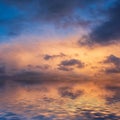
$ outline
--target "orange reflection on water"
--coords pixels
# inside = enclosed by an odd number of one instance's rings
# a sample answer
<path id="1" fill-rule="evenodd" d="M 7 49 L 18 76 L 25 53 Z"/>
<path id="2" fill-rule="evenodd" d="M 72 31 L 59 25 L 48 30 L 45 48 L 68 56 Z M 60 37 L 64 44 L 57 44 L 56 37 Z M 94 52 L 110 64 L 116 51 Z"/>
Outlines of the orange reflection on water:
<path id="1" fill-rule="evenodd" d="M 0 110 L 8 111 L 12 111 L 14 113 L 23 115 L 30 119 L 34 116 L 37 116 L 42 115 L 49 118 L 49 117 L 54 116 L 54 119 L 64 119 L 62 120 L 69 118 L 72 120 L 76 119 L 76 116 L 80 116 L 84 118 L 88 116 L 85 116 L 86 112 L 95 117 L 94 115 L 98 113 L 103 117 L 110 116 L 108 115 L 113 114 L 117 116 L 120 116 L 120 111 L 119 107 L 120 107 L 119 95 L 117 95 L 117 93 L 120 89 L 119 88 L 120 86 L 118 86 L 107 84 L 101 84 L 104 82 L 99 83 L 99 84 L 95 82 L 90 81 L 92 82 L 81 82 L 83 83 L 77 82 L 63 82 L 65 83 L 57 82 L 51 82 L 31 85 L 14 83 L 11 85 L 7 86 L 7 85 L 0 91 L 0 95 L 2 96 L 0 100 Z M 117 99 L 119 100 L 117 101 L 113 101 Z"/>

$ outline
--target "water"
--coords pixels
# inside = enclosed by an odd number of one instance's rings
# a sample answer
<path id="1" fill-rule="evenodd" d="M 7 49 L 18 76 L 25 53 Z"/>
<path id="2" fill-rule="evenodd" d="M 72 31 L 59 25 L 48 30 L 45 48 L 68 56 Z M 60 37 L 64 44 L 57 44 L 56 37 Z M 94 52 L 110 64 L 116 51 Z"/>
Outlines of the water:
<path id="1" fill-rule="evenodd" d="M 33 84 L 33 83 L 16 82 L 12 82 L 8 80 L 8 81 L 4 82 L 0 84 L 0 120 L 120 120 L 120 84 L 110 81 L 88 81 L 82 82 L 78 81 L 58 82 L 52 81 Z"/>

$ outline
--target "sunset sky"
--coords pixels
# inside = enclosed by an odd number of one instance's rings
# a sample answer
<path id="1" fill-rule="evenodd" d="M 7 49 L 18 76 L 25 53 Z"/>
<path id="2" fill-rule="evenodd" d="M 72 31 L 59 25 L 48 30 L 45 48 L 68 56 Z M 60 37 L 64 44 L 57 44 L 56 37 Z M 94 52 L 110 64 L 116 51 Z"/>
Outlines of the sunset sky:
<path id="1" fill-rule="evenodd" d="M 120 0 L 0 0 L 0 120 L 120 120 Z"/>
<path id="2" fill-rule="evenodd" d="M 41 81 L 42 80 L 59 80 L 63 81 L 68 80 L 77 80 L 81 81 L 88 80 L 111 80 L 117 82 L 120 75 L 120 22 L 120 1 L 118 0 L 53 0 L 4 0 L 0 0 L 0 79 L 2 79 L 11 77 L 16 80 L 23 80 L 28 79 Z"/>

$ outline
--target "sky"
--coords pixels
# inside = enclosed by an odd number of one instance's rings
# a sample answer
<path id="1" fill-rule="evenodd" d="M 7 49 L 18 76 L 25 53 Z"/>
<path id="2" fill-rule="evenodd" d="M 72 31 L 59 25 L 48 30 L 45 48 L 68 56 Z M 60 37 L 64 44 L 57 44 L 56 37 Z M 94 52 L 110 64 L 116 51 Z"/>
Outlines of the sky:
<path id="1" fill-rule="evenodd" d="M 104 80 L 108 79 L 117 82 L 120 75 L 120 48 L 119 50 L 120 42 L 120 22 L 120 1 L 118 0 L 78 0 L 20 0 L 0 0 L 0 79 L 12 78 L 14 80 L 28 80 L 38 82 L 44 80 L 44 81 L 53 80 L 77 80 L 81 81 L 92 80 Z"/>

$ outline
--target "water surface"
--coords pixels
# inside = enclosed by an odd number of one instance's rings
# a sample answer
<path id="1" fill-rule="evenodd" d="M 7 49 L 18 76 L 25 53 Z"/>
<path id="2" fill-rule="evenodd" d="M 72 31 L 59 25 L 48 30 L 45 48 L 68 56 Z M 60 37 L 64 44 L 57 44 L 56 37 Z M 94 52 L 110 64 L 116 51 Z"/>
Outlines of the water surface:
<path id="1" fill-rule="evenodd" d="M 34 83 L 18 82 L 10 82 L 9 80 L 0 84 L 0 120 L 120 120 L 120 84 L 118 83 L 114 84 L 109 81 L 103 81 L 99 82 L 91 81 L 80 82 L 76 81 L 62 82 L 57 82 L 53 81 L 49 82 Z"/>

